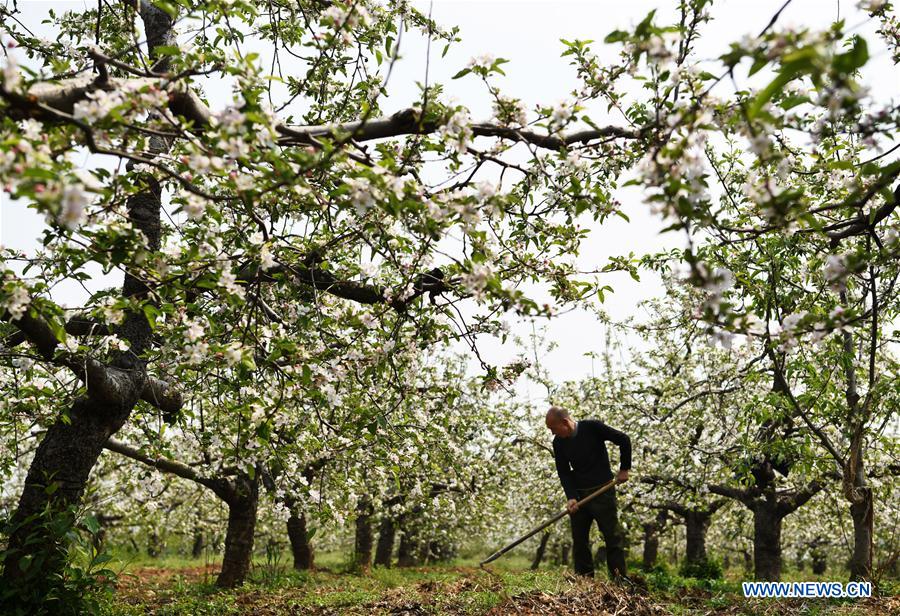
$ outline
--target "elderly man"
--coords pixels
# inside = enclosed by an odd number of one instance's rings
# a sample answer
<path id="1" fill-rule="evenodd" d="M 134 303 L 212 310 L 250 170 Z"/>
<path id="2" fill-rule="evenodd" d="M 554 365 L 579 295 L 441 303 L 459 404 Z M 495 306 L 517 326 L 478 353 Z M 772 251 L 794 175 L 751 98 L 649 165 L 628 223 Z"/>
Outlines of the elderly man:
<path id="1" fill-rule="evenodd" d="M 593 576 L 594 570 L 589 541 L 591 521 L 596 521 L 606 542 L 608 571 L 611 579 L 622 579 L 626 574 L 624 547 L 624 531 L 618 523 L 615 488 L 608 490 L 579 509 L 577 502 L 613 478 L 605 441 L 614 442 L 620 448 L 620 469 L 616 476 L 618 482 L 627 481 L 631 464 L 631 445 L 629 437 L 599 421 L 589 419 L 576 422 L 565 408 L 552 406 L 546 414 L 546 425 L 554 435 L 553 448 L 557 471 L 568 501 L 567 506 L 570 516 L 575 574 Z"/>

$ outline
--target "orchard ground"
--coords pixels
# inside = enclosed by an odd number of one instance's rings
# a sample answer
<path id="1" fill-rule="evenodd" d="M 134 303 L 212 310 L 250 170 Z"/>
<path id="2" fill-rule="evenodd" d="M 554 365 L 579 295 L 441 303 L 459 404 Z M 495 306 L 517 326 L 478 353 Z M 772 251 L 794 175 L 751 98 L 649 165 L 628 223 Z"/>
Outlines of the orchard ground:
<path id="1" fill-rule="evenodd" d="M 160 615 L 394 614 L 627 614 L 632 615 L 731 614 L 735 615 L 776 614 L 880 615 L 900 614 L 900 584 L 896 580 L 882 581 L 879 597 L 862 600 L 804 600 L 744 599 L 739 583 L 750 578 L 739 567 L 727 570 L 723 580 L 703 580 L 679 577 L 672 565 L 663 565 L 650 572 L 637 572 L 635 587 L 627 589 L 609 583 L 601 573 L 593 583 L 575 579 L 567 566 L 544 566 L 532 572 L 525 558 L 513 556 L 480 570 L 477 557 L 428 566 L 390 569 L 375 567 L 366 572 L 353 571 L 341 554 L 322 554 L 314 571 L 295 571 L 280 558 L 256 558 L 248 582 L 235 590 L 220 590 L 213 585 L 221 563 L 206 559 L 117 557 L 120 573 L 115 592 L 99 597 L 104 616 L 149 614 Z M 844 571 L 815 575 L 807 571 L 787 570 L 784 581 L 847 579 Z"/>

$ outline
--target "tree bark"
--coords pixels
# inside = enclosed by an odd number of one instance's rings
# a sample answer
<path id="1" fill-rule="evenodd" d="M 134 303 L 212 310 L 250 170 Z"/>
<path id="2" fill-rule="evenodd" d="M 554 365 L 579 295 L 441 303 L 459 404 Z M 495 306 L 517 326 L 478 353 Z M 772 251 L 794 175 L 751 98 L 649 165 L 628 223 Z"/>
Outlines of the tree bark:
<path id="1" fill-rule="evenodd" d="M 391 564 L 391 558 L 395 542 L 396 528 L 395 522 L 389 515 L 385 514 L 380 523 L 379 528 L 379 535 L 376 547 L 374 564 L 390 568 Z"/>
<path id="2" fill-rule="evenodd" d="M 863 488 L 857 488 L 856 493 L 862 495 L 861 501 L 850 504 L 850 510 L 854 531 L 854 548 L 849 564 L 851 580 L 872 580 L 873 537 L 874 507 L 872 491 L 868 486 Z"/>
<path id="3" fill-rule="evenodd" d="M 416 566 L 417 562 L 417 556 L 415 552 L 418 547 L 418 543 L 408 530 L 402 529 L 398 548 L 397 563 L 397 567 L 407 567 Z"/>
<path id="4" fill-rule="evenodd" d="M 531 570 L 537 570 L 544 556 L 550 536 L 549 532 L 542 533 L 542 535 L 534 557 L 530 567 Z"/>
<path id="5" fill-rule="evenodd" d="M 706 535 L 711 522 L 711 514 L 707 511 L 699 511 L 689 510 L 684 517 L 686 530 L 686 547 L 685 560 L 687 564 L 700 564 L 706 561 L 707 557 L 706 546 Z"/>
<path id="6" fill-rule="evenodd" d="M 194 535 L 191 552 L 192 558 L 197 559 L 202 555 L 204 546 L 204 538 L 202 530 L 199 527 L 194 529 Z"/>
<path id="7" fill-rule="evenodd" d="M 35 453 L 16 512 L 13 517 L 4 564 L 3 580 L 8 584 L 19 584 L 27 577 L 37 595 L 42 595 L 53 574 L 61 573 L 67 554 L 67 542 L 64 529 L 74 524 L 74 508 L 80 501 L 90 472 L 102 451 L 106 439 L 123 425 L 136 399 L 136 395 L 131 405 L 125 404 L 123 408 L 105 408 L 85 397 L 77 399 L 68 414 L 70 422 L 59 421 L 50 427 Z M 37 576 L 28 575 L 30 571 L 42 572 Z M 54 527 L 64 531 L 54 533 Z M 30 566 L 20 566 L 23 560 Z"/>
<path id="8" fill-rule="evenodd" d="M 373 544 L 372 513 L 372 509 L 371 502 L 367 499 L 361 499 L 357 506 L 357 515 L 355 524 L 354 567 L 365 570 L 369 568 L 372 560 Z"/>
<path id="9" fill-rule="evenodd" d="M 8 584 L 27 582 L 30 594 L 39 593 L 60 577 L 67 554 L 67 535 L 59 529 L 72 525 L 75 508 L 81 499 L 89 474 L 103 450 L 105 442 L 124 425 L 147 384 L 146 362 L 141 357 L 149 346 L 152 332 L 142 310 L 128 311 L 118 334 L 131 345 L 129 350 L 118 354 L 110 366 L 103 366 L 102 376 L 107 382 L 87 381 L 87 394 L 76 399 L 64 420 L 59 420 L 50 427 L 35 453 L 17 509 L 11 521 L 8 547 L 4 560 L 3 580 Z M 161 239 L 161 189 L 157 180 L 147 177 L 146 186 L 125 200 L 129 221 L 146 236 L 149 251 L 159 251 Z M 141 13 L 149 48 L 174 42 L 173 21 L 165 12 L 149 3 L 142 3 Z M 141 301 L 147 297 L 148 285 L 127 268 L 121 295 Z M 150 149 L 155 155 L 168 150 L 169 144 L 156 136 L 150 140 Z M 165 70 L 168 57 L 163 55 L 161 70 Z M 41 575 L 28 575 L 30 570 Z"/>
<path id="10" fill-rule="evenodd" d="M 292 511 L 287 523 L 287 530 L 291 546 L 293 558 L 293 566 L 295 570 L 312 570 L 314 563 L 314 553 L 307 531 L 305 514 Z"/>
<path id="11" fill-rule="evenodd" d="M 754 574 L 756 580 L 771 581 L 780 581 L 782 565 L 781 531 L 783 517 L 779 514 L 777 500 L 759 499 L 753 508 L 754 520 L 754 536 L 753 540 L 754 552 Z"/>
<path id="12" fill-rule="evenodd" d="M 222 568 L 215 585 L 222 588 L 232 588 L 242 584 L 249 572 L 251 563 L 257 514 L 259 485 L 258 481 L 259 473 L 255 473 L 253 480 L 245 476 L 238 479 L 234 495 L 228 502 L 229 514 Z"/>
<path id="13" fill-rule="evenodd" d="M 161 540 L 158 532 L 154 530 L 149 533 L 146 552 L 148 557 L 153 558 L 158 558 L 161 554 L 163 549 Z"/>
<path id="14" fill-rule="evenodd" d="M 643 525 L 644 535 L 643 541 L 642 564 L 644 570 L 648 570 L 652 568 L 656 565 L 658 557 L 659 541 L 658 529 L 654 523 L 647 523 Z"/>

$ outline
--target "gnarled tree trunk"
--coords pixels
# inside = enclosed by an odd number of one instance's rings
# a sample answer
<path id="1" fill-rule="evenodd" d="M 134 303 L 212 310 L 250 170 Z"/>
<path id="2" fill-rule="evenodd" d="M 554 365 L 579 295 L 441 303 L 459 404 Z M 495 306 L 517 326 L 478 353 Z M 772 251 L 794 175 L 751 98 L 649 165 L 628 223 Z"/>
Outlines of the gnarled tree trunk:
<path id="1" fill-rule="evenodd" d="M 857 493 L 861 495 L 861 499 L 851 504 L 850 509 L 854 533 L 854 548 L 849 564 L 851 580 L 870 580 L 872 576 L 874 505 L 872 490 L 868 487 L 857 488 Z"/>
<path id="2" fill-rule="evenodd" d="M 668 520 L 668 510 L 662 508 L 657 514 L 654 520 L 643 524 L 642 526 L 644 531 L 642 561 L 642 565 L 645 570 L 650 569 L 655 566 L 658 559 L 659 541 L 659 535 L 665 527 Z"/>
<path id="3" fill-rule="evenodd" d="M 141 356 L 149 346 L 152 332 L 142 310 L 128 312 L 117 334 L 129 343 L 130 350 L 119 354 L 108 367 L 96 362 L 83 378 L 87 383 L 87 394 L 76 399 L 67 414 L 49 428 L 35 453 L 17 509 L 11 521 L 9 541 L 4 561 L 3 578 L 6 584 L 28 584 L 28 593 L 40 596 L 43 588 L 59 577 L 64 566 L 67 550 L 67 535 L 59 530 L 72 525 L 72 512 L 81 500 L 88 477 L 103 450 L 107 439 L 121 429 L 141 396 L 147 380 L 146 365 Z M 147 186 L 127 199 L 126 206 L 130 222 L 145 235 L 149 251 L 159 251 L 161 235 L 161 187 L 155 179 L 146 177 Z M 174 43 L 171 16 L 149 3 L 142 3 L 141 12 L 149 48 Z M 52 360 L 56 339 L 35 338 L 37 319 L 26 316 L 16 321 L 32 342 L 37 344 L 45 358 Z M 127 268 L 122 290 L 123 297 L 142 300 L 148 296 L 148 286 Z M 170 145 L 163 139 L 154 136 L 150 141 L 150 150 L 157 154 L 166 151 Z M 164 57 L 157 68 L 166 71 L 168 59 Z"/>
<path id="4" fill-rule="evenodd" d="M 397 567 L 411 567 L 418 565 L 418 557 L 417 550 L 419 543 L 414 536 L 413 537 L 407 529 L 402 529 L 398 548 L 397 559 Z"/>
<path id="5" fill-rule="evenodd" d="M 357 506 L 357 515 L 355 525 L 354 560 L 354 566 L 364 570 L 369 568 L 372 559 L 373 543 L 372 514 L 372 506 L 369 500 L 364 498 L 360 500 Z"/>
<path id="6" fill-rule="evenodd" d="M 246 476 L 239 476 L 235 482 L 233 494 L 226 501 L 229 508 L 229 514 L 222 568 L 216 582 L 217 587 L 232 588 L 243 583 L 249 571 L 251 563 L 257 514 L 259 487 L 258 479 L 259 473 L 255 473 L 253 480 Z"/>
<path id="7" fill-rule="evenodd" d="M 307 531 L 305 514 L 292 511 L 287 523 L 287 530 L 291 547 L 293 559 L 293 566 L 295 570 L 309 570 L 313 568 L 314 560 L 314 553 Z"/>
<path id="8" fill-rule="evenodd" d="M 194 531 L 194 533 L 191 554 L 193 559 L 197 559 L 202 555 L 204 546 L 204 537 L 201 528 L 197 527 Z"/>
<path id="9" fill-rule="evenodd" d="M 544 556 L 550 536 L 549 532 L 542 533 L 542 535 L 534 557 L 530 567 L 531 570 L 537 570 Z"/>
<path id="10" fill-rule="evenodd" d="M 379 535 L 376 547 L 374 564 L 386 567 L 391 567 L 391 558 L 395 542 L 396 528 L 395 522 L 389 515 L 385 514 L 382 518 L 379 527 Z"/>
<path id="11" fill-rule="evenodd" d="M 688 511 L 684 517 L 686 530 L 686 547 L 685 560 L 687 564 L 701 564 L 705 562 L 707 558 L 706 545 L 706 535 L 711 522 L 711 514 L 706 511 Z"/>
<path id="12" fill-rule="evenodd" d="M 760 499 L 753 508 L 754 522 L 753 552 L 754 560 L 754 575 L 756 580 L 773 581 L 779 581 L 782 569 L 782 552 L 781 539 L 782 517 L 779 513 L 776 500 Z"/>

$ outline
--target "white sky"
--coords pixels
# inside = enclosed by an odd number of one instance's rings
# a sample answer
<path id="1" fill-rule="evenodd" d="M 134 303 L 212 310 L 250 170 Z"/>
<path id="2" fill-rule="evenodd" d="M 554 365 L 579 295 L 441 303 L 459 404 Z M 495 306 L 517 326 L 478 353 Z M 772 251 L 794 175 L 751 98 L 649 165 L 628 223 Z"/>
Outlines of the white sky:
<path id="1" fill-rule="evenodd" d="M 471 77 L 454 81 L 450 79 L 471 57 L 486 53 L 511 60 L 503 68 L 507 76 L 496 81 L 503 93 L 521 98 L 529 106 L 554 104 L 579 85 L 567 58 L 560 58 L 563 47 L 559 39 L 594 39 L 593 51 L 602 58 L 613 58 L 618 46 L 603 47 L 602 40 L 613 29 L 629 29 L 656 7 L 659 24 L 674 21 L 677 2 L 644 0 L 614 1 L 441 1 L 415 1 L 415 5 L 445 27 L 459 25 L 462 42 L 453 46 L 447 56 L 441 59 L 442 42 L 432 46 L 428 83 L 443 83 L 446 91 L 468 107 L 476 120 L 489 118 L 491 110 L 490 100 L 479 79 Z M 640 254 L 684 245 L 682 233 L 659 234 L 663 223 L 649 211 L 636 190 L 618 192 L 631 223 L 614 218 L 593 231 L 578 262 L 585 270 L 601 267 L 610 255 Z M 847 21 L 847 29 L 867 35 L 872 57 L 863 78 L 878 99 L 898 98 L 898 82 L 888 56 L 874 34 L 874 28 L 852 0 L 795 0 L 782 14 L 777 28 L 788 26 L 826 28 L 839 15 Z M 603 350 L 604 331 L 592 315 L 579 309 L 549 321 L 549 338 L 558 343 L 557 349 L 543 360 L 543 365 L 556 380 L 576 379 L 591 373 L 591 359 L 584 354 Z M 713 60 L 744 34 L 758 34 L 784 0 L 726 0 L 711 5 L 714 21 L 703 29 L 698 47 L 699 57 Z M 403 35 L 400 54 L 387 88 L 390 97 L 381 106 L 389 113 L 418 101 L 417 81 L 425 81 L 426 40 L 415 31 Z M 31 252 L 36 248 L 43 224 L 42 219 L 0 193 L 5 200 L 0 208 L 0 244 Z M 603 305 L 614 319 L 633 315 L 638 302 L 662 292 L 658 278 L 646 272 L 638 284 L 627 274 L 609 274 L 603 280 L 615 288 Z M 78 10 L 88 4 L 61 0 L 50 2 L 20 0 L 19 6 L 25 10 L 23 21 L 37 32 L 43 32 L 40 23 L 49 8 Z M 485 338 L 478 343 L 486 362 L 500 365 L 515 358 L 519 350 Z M 76 306 L 84 293 L 73 284 L 54 293 L 56 300 Z M 531 330 L 531 323 L 517 323 L 511 318 L 514 333 L 527 337 Z M 104 282 L 104 286 L 118 285 L 120 274 Z M 533 387 L 530 393 L 538 400 L 541 392 Z M 223 91 L 223 104 L 231 98 Z"/>

